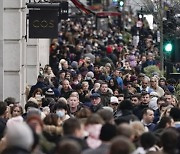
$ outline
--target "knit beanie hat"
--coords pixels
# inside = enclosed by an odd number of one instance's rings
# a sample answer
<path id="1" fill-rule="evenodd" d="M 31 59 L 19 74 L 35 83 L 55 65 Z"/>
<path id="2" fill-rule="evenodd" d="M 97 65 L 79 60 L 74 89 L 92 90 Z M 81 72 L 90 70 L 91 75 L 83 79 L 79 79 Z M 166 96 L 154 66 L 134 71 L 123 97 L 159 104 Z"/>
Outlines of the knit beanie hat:
<path id="1" fill-rule="evenodd" d="M 54 92 L 50 87 L 45 93 L 45 96 L 53 97 L 55 93 Z"/>
<path id="2" fill-rule="evenodd" d="M 29 151 L 29 149 L 30 151 L 34 141 L 33 134 L 32 130 L 30 128 L 27 124 L 23 122 L 18 122 L 20 123 L 9 123 L 9 127 L 8 125 L 6 134 L 7 140 L 7 146 L 9 147 L 13 146 L 14 147 L 18 147 Z"/>

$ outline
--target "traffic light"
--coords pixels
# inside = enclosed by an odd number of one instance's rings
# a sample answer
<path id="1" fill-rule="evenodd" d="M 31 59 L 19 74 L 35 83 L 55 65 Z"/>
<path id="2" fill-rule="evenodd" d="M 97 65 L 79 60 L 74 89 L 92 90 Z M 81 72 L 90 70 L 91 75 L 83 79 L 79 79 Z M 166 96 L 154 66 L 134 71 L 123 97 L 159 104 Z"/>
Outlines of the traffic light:
<path id="1" fill-rule="evenodd" d="M 119 6 L 122 7 L 124 7 L 124 0 L 120 0 L 119 2 Z"/>
<path id="2" fill-rule="evenodd" d="M 119 12 L 120 11 L 122 11 L 124 6 L 124 0 L 119 0 L 118 3 Z"/>
<path id="3" fill-rule="evenodd" d="M 166 42 L 164 45 L 164 50 L 166 54 L 171 54 L 173 50 L 173 43 L 171 42 Z"/>

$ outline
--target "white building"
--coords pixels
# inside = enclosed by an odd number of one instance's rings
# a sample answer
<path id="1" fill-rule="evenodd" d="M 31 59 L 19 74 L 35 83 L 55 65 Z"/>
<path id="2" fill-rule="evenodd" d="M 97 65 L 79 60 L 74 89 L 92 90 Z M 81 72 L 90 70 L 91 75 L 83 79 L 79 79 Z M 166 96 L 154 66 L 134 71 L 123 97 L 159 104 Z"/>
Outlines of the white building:
<path id="1" fill-rule="evenodd" d="M 1 87 L 0 94 L 0 100 L 4 100 L 6 98 L 10 96 L 15 97 L 17 101 L 21 102 L 23 105 L 26 101 L 26 85 L 32 85 L 36 83 L 36 79 L 38 75 L 40 63 L 43 66 L 49 62 L 49 49 L 50 39 L 40 39 L 42 40 L 34 39 L 27 39 L 27 43 L 25 38 L 26 34 L 26 15 L 28 11 L 26 7 L 26 0 L 0 0 L 0 22 L 1 20 L 0 27 L 0 89 Z"/>

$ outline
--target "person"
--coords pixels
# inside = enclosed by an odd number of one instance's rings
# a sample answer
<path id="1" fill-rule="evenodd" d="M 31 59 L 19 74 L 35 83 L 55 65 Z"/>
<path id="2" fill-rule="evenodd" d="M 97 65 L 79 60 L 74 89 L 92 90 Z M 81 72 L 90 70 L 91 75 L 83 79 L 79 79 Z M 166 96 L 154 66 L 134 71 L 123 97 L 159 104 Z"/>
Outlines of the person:
<path id="1" fill-rule="evenodd" d="M 38 88 L 42 89 L 42 90 L 46 89 L 47 86 L 45 85 L 44 80 L 44 76 L 43 75 L 39 75 L 37 79 L 37 83 L 31 87 L 28 97 L 28 100 L 31 96 L 32 97 L 33 92 Z"/>
<path id="2" fill-rule="evenodd" d="M 131 154 L 135 149 L 134 144 L 133 146 L 132 142 L 130 142 L 127 138 L 123 137 L 118 137 L 114 139 L 113 138 L 112 143 L 110 147 L 110 151 L 109 154 Z"/>
<path id="3" fill-rule="evenodd" d="M 68 103 L 70 112 L 70 115 L 75 116 L 76 116 L 77 112 L 82 108 L 82 105 L 81 105 L 78 97 L 74 96 L 71 95 L 68 99 Z"/>
<path id="4" fill-rule="evenodd" d="M 145 108 L 143 111 L 143 115 L 142 113 L 143 117 L 141 121 L 144 126 L 148 128 L 149 131 L 154 131 L 156 125 L 153 123 L 154 117 L 154 111 L 150 108 Z"/>
<path id="5" fill-rule="evenodd" d="M 140 88 L 140 90 L 141 92 L 146 91 L 148 93 L 150 93 L 154 91 L 151 87 L 150 89 L 150 85 L 148 84 L 150 84 L 150 80 L 149 77 L 145 76 L 144 78 L 143 76 L 142 82 Z"/>
<path id="6" fill-rule="evenodd" d="M 115 122 L 116 124 L 120 124 L 125 122 L 126 123 L 130 123 L 132 121 L 138 120 L 138 119 L 133 113 L 133 109 L 132 102 L 129 100 L 123 100 L 118 106 L 118 110 L 116 111 L 118 111 L 114 116 Z"/>
<path id="7" fill-rule="evenodd" d="M 150 98 L 150 94 L 146 92 L 142 92 L 144 93 L 141 93 L 141 102 L 139 106 L 138 104 L 138 106 L 134 108 L 133 112 L 141 121 L 142 117 L 142 114 L 143 110 L 149 106 Z"/>
<path id="8" fill-rule="evenodd" d="M 163 149 L 163 152 L 167 154 L 177 154 L 178 150 L 178 146 L 177 148 L 178 142 L 178 138 L 179 134 L 178 133 L 175 129 L 170 128 L 165 130 L 164 131 L 161 136 L 161 140 Z"/>
<path id="9" fill-rule="evenodd" d="M 91 101 L 91 105 L 90 108 L 91 112 L 93 112 L 94 113 L 103 108 L 103 105 L 101 103 L 101 98 L 99 93 L 93 93 L 90 97 Z"/>
<path id="10" fill-rule="evenodd" d="M 55 114 L 59 117 L 62 122 L 63 122 L 71 117 L 68 115 L 69 111 L 68 105 L 61 101 L 57 102 L 54 104 L 54 105 L 53 109 Z"/>
<path id="11" fill-rule="evenodd" d="M 81 148 L 79 144 L 75 141 L 71 139 L 68 139 L 64 140 L 57 144 L 56 150 L 55 154 L 81 154 Z"/>
<path id="12" fill-rule="evenodd" d="M 23 115 L 23 109 L 21 105 L 13 105 L 13 107 L 11 109 L 11 115 L 12 117 L 21 116 Z"/>
<path id="13" fill-rule="evenodd" d="M 14 123 L 12 122 L 7 129 L 6 133 L 7 147 L 5 149 L 2 153 L 3 154 L 12 154 L 10 153 L 17 154 L 31 154 L 32 146 L 34 141 L 33 134 L 32 130 L 30 128 L 26 123 L 20 122 L 17 124 L 15 121 Z"/>
<path id="14" fill-rule="evenodd" d="M 101 98 L 101 102 L 103 106 L 108 106 L 109 102 L 110 102 L 110 98 L 112 95 L 112 94 L 108 88 L 108 83 L 104 82 L 102 82 L 99 89 L 98 93 L 99 93 Z"/>
<path id="15" fill-rule="evenodd" d="M 76 118 L 70 118 L 64 122 L 63 127 L 63 132 L 64 136 L 59 142 L 63 141 L 65 139 L 71 139 L 79 143 L 81 147 L 81 151 L 87 149 L 88 147 L 87 143 L 86 142 L 83 138 L 83 130 L 80 120 L 79 120 Z"/>
<path id="16" fill-rule="evenodd" d="M 115 96 L 111 96 L 109 105 L 113 110 L 114 114 L 117 110 L 117 109 L 119 102 L 117 97 Z"/>
<path id="17" fill-rule="evenodd" d="M 8 116 L 7 118 L 8 114 L 7 116 L 8 112 L 7 104 L 5 102 L 1 101 L 0 102 L 0 139 L 2 139 L 3 138 L 6 126 L 7 120 Z"/>
<path id="18" fill-rule="evenodd" d="M 151 77 L 150 82 L 150 86 L 156 93 L 157 91 L 158 96 L 160 97 L 164 95 L 164 90 L 158 85 L 158 81 L 157 77 Z"/>
<path id="19" fill-rule="evenodd" d="M 85 150 L 82 154 L 107 154 L 109 153 L 110 144 L 112 139 L 116 136 L 116 126 L 111 124 L 107 124 L 109 123 L 105 124 L 104 124 L 101 129 L 100 133 L 99 138 L 102 142 L 100 146 L 95 149 L 89 149 Z"/>
<path id="20" fill-rule="evenodd" d="M 64 97 L 64 98 L 68 99 L 72 91 L 72 88 L 71 88 L 69 80 L 65 79 L 62 81 L 62 88 L 60 90 L 60 97 Z"/>

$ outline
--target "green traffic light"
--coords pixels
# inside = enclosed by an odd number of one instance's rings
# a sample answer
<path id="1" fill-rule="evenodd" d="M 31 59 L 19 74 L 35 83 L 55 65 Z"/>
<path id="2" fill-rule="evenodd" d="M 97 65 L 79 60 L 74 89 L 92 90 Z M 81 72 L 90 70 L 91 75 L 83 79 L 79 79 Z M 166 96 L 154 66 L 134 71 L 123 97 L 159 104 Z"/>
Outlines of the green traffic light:
<path id="1" fill-rule="evenodd" d="M 122 1 L 120 1 L 119 5 L 122 7 L 124 4 L 124 2 Z"/>
<path id="2" fill-rule="evenodd" d="M 172 44 L 171 43 L 167 43 L 165 46 L 165 51 L 167 52 L 171 52 L 173 48 Z"/>

